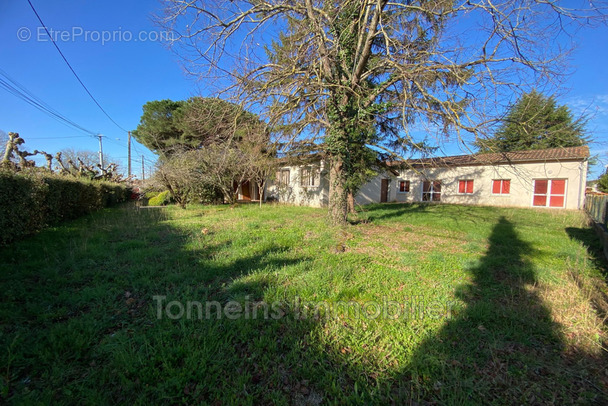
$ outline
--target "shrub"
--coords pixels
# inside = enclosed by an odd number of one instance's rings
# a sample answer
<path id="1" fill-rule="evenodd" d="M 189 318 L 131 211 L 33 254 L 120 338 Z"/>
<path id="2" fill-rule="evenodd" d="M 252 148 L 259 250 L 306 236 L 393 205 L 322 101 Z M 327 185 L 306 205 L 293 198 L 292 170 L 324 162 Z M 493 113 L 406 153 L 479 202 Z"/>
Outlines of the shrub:
<path id="1" fill-rule="evenodd" d="M 32 234 L 48 226 L 56 224 L 62 221 L 73 219 L 102 208 L 111 206 L 129 199 L 131 189 L 123 185 L 106 182 L 80 180 L 49 174 L 42 174 L 38 172 L 21 172 L 17 174 L 9 171 L 0 171 L 0 245 L 5 245 L 21 237 Z"/>
<path id="2" fill-rule="evenodd" d="M 157 196 L 162 192 L 155 191 L 149 191 L 145 193 L 144 197 L 148 199 L 149 199 L 153 198 Z"/>
<path id="3" fill-rule="evenodd" d="M 168 191 L 164 191 L 149 199 L 148 205 L 151 206 L 164 206 L 169 204 L 173 201 L 171 199 L 170 192 Z"/>

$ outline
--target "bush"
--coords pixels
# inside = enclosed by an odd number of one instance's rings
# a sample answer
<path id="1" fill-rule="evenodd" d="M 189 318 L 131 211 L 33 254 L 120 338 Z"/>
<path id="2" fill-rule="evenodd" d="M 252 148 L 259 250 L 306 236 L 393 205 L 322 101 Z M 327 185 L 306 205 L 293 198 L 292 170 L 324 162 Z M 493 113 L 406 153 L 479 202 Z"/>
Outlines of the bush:
<path id="1" fill-rule="evenodd" d="M 149 199 L 148 205 L 151 206 L 164 206 L 170 204 L 172 201 L 169 191 L 164 191 Z"/>
<path id="2" fill-rule="evenodd" d="M 106 182 L 78 180 L 49 174 L 33 173 L 20 173 L 16 174 L 9 171 L 0 171 L 0 245 L 5 245 L 21 237 L 32 234 L 48 226 L 57 224 L 62 221 L 73 219 L 102 208 L 111 206 L 128 200 L 130 196 L 130 188 L 123 185 Z"/>
<path id="3" fill-rule="evenodd" d="M 224 199 L 224 195 L 220 189 L 212 185 L 206 184 L 200 184 L 192 188 L 190 201 L 195 203 L 206 204 L 219 204 L 223 203 Z"/>
<path id="4" fill-rule="evenodd" d="M 150 199 L 155 197 L 159 195 L 162 192 L 154 191 L 149 191 L 144 194 L 144 196 L 145 198 Z"/>

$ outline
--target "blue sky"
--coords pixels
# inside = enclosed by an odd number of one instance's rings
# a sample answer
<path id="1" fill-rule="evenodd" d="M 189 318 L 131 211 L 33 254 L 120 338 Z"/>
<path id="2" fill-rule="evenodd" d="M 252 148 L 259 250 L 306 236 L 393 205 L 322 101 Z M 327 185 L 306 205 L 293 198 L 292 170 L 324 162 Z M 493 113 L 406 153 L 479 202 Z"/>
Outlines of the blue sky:
<path id="1" fill-rule="evenodd" d="M 177 56 L 163 46 L 156 38 L 163 33 L 152 23 L 151 15 L 160 8 L 160 2 L 136 0 L 123 1 L 31 0 L 42 19 L 58 38 L 57 42 L 70 63 L 87 87 L 112 118 L 124 129 L 134 130 L 139 122 L 142 105 L 151 100 L 166 99 L 180 100 L 203 93 L 212 83 L 196 83 L 183 72 Z M 59 112 L 85 128 L 104 135 L 104 151 L 121 162 L 126 169 L 127 134 L 116 126 L 99 110 L 72 74 L 46 35 L 39 31 L 40 25 L 26 0 L 0 2 L 0 69 Z M 559 101 L 569 105 L 575 113 L 585 111 L 592 116 L 588 128 L 595 141 L 591 144 L 592 154 L 599 154 L 603 165 L 608 164 L 608 79 L 606 73 L 608 62 L 608 27 L 580 30 L 575 39 L 579 46 L 570 59 L 574 72 L 565 83 Z M 27 150 L 39 149 L 54 152 L 66 148 L 97 150 L 97 140 L 62 124 L 0 88 L 0 130 L 18 132 L 25 138 Z M 146 166 L 152 165 L 156 157 L 136 142 L 132 154 L 139 159 L 134 164 L 134 173 L 139 174 L 142 153 L 146 158 Z M 448 154 L 462 153 L 456 144 L 446 144 L 442 150 Z M 604 169 L 599 165 L 592 173 L 591 178 L 597 177 Z M 113 37 L 106 42 L 102 35 Z"/>

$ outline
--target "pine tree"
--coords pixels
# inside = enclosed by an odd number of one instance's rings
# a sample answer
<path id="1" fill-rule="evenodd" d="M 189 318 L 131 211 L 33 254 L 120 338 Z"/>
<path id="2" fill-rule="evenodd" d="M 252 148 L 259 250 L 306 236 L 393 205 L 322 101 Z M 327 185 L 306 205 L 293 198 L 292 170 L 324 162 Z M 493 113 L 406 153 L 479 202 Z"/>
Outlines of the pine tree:
<path id="1" fill-rule="evenodd" d="M 532 91 L 523 95 L 508 111 L 501 125 L 492 138 L 486 139 L 480 139 L 475 143 L 481 152 L 502 152 L 563 147 L 573 147 L 587 144 L 588 140 L 585 136 L 585 118 L 575 119 L 568 107 L 564 105 L 558 106 L 554 96 L 548 97 L 536 91 Z"/>
<path id="2" fill-rule="evenodd" d="M 598 182 L 598 188 L 601 192 L 608 193 L 608 169 L 604 174 L 599 177 Z"/>

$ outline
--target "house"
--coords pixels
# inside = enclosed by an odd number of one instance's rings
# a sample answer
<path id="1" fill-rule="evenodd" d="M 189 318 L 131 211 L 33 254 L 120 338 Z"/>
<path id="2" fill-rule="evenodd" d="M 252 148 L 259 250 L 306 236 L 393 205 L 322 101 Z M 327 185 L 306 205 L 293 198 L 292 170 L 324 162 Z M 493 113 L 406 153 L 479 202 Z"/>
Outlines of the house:
<path id="1" fill-rule="evenodd" d="M 409 160 L 405 162 L 392 164 L 393 171 L 380 174 L 362 187 L 355 198 L 358 204 L 386 202 L 437 202 L 499 206 L 583 209 L 589 151 L 587 146 L 578 147 L 454 156 Z M 281 202 L 319 207 L 328 205 L 329 196 L 328 166 L 320 157 L 316 162 L 299 165 L 283 166 L 277 173 L 276 180 L 268 185 L 267 195 Z"/>

